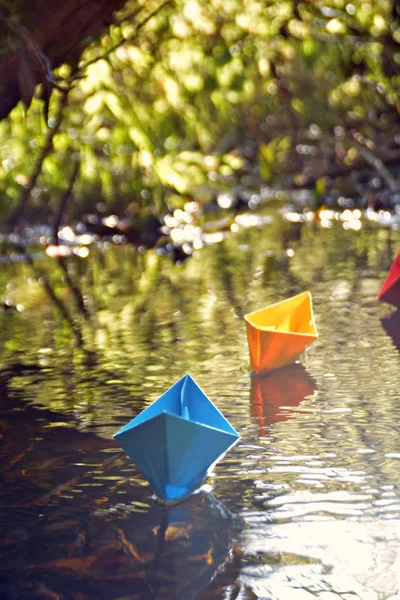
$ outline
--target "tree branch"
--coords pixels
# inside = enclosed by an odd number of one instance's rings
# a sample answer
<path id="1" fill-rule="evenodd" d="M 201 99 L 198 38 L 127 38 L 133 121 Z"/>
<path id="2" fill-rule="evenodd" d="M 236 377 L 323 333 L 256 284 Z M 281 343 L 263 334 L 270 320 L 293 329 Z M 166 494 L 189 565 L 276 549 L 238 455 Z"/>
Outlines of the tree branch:
<path id="1" fill-rule="evenodd" d="M 66 108 L 68 96 L 71 86 L 61 92 L 61 97 L 56 115 L 54 127 L 48 128 L 47 132 L 46 141 L 39 156 L 38 157 L 33 171 L 26 186 L 23 188 L 18 205 L 15 210 L 11 215 L 8 221 L 12 228 L 16 228 L 22 218 L 31 196 L 32 191 L 36 185 L 38 179 L 42 171 L 43 163 L 47 156 L 49 156 L 53 148 L 53 144 L 54 138 L 60 128 L 63 116 L 65 106 Z"/>
<path id="2" fill-rule="evenodd" d="M 359 142 L 353 137 L 350 142 L 359 152 L 367 163 L 374 168 L 385 182 L 391 192 L 395 193 L 398 189 L 398 185 L 395 179 L 392 174 L 380 158 L 375 155 L 371 150 Z"/>
<path id="3" fill-rule="evenodd" d="M 165 6 L 174 2 L 174 0 L 166 0 L 153 10 L 136 25 L 133 35 L 128 38 L 124 39 L 110 47 L 105 53 L 85 63 L 79 68 L 79 72 L 86 70 L 90 66 L 95 63 L 106 58 L 116 50 L 120 47 L 129 42 L 132 42 L 136 37 L 138 33 L 148 21 L 158 14 Z"/>
<path id="4" fill-rule="evenodd" d="M 59 230 L 63 215 L 66 207 L 72 195 L 73 188 L 78 176 L 80 168 L 80 162 L 79 158 L 75 161 L 74 165 L 67 190 L 64 193 L 59 206 L 53 226 L 53 236 L 55 245 L 59 245 Z"/>

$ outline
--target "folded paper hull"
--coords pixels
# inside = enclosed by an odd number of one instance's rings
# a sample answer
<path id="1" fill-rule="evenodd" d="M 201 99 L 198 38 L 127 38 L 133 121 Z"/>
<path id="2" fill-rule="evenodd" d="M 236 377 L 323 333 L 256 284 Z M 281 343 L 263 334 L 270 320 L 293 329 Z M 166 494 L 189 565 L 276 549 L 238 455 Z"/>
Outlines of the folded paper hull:
<path id="1" fill-rule="evenodd" d="M 251 366 L 253 371 L 257 373 L 264 371 L 276 369 L 294 362 L 299 358 L 301 354 L 305 349 L 315 338 L 310 339 L 310 336 L 295 335 L 288 333 L 261 331 L 256 329 L 247 323 L 247 332 L 250 349 Z"/>
<path id="2" fill-rule="evenodd" d="M 252 370 L 256 373 L 276 369 L 295 362 L 307 346 L 316 339 L 317 334 L 313 320 L 311 299 L 311 295 L 308 291 L 266 308 L 249 314 L 245 316 L 251 364 Z"/>
<path id="3" fill-rule="evenodd" d="M 239 438 L 237 433 L 189 375 L 186 375 L 169 389 L 157 400 L 114 435 L 114 437 L 150 483 L 159 497 L 165 501 L 178 501 L 188 496 L 200 486 L 209 469 Z"/>
<path id="4" fill-rule="evenodd" d="M 165 412 L 140 424 L 132 430 L 121 434 L 117 437 L 119 443 L 153 487 L 157 495 L 164 500 L 179 500 L 189 495 L 198 488 L 206 475 L 208 468 L 236 441 L 237 436 L 208 427 Z"/>
<path id="5" fill-rule="evenodd" d="M 378 295 L 379 300 L 393 305 L 400 308 L 400 251 L 399 253 L 394 261 L 386 279 L 384 282 Z"/>

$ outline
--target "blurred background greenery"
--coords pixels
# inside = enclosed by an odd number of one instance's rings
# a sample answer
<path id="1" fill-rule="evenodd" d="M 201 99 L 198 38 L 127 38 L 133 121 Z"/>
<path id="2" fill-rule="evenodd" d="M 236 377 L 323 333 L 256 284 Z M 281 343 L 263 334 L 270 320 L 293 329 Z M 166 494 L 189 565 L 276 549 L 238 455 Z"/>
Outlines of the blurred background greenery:
<path id="1" fill-rule="evenodd" d="M 31 105 L 26 83 L 33 59 L 19 59 L 19 85 L 23 99 L 0 124 L 0 220 L 10 218 L 29 188 L 29 211 L 23 214 L 30 220 L 47 220 L 55 213 L 78 161 L 80 166 L 74 188 L 74 200 L 68 205 L 68 219 L 89 211 L 112 212 L 135 211 L 151 204 L 160 214 L 168 206 L 182 206 L 189 196 L 206 203 L 211 200 L 215 189 L 264 184 L 269 186 L 311 188 L 317 202 L 325 203 L 327 197 L 352 196 L 356 203 L 381 202 L 390 208 L 398 198 L 396 165 L 400 157 L 399 85 L 400 81 L 400 26 L 397 0 L 315 0 L 303 2 L 295 0 L 178 0 L 163 4 L 142 1 L 128 1 L 102 36 L 88 45 L 74 66 L 63 64 L 55 70 L 47 122 L 42 98 L 46 96 L 46 81 L 37 87 Z M 13 53 L 23 30 L 30 40 L 29 17 L 23 10 L 25 2 L 2 2 L 0 8 L 8 11 L 8 21 L 16 24 L 0 41 L 0 65 Z"/>

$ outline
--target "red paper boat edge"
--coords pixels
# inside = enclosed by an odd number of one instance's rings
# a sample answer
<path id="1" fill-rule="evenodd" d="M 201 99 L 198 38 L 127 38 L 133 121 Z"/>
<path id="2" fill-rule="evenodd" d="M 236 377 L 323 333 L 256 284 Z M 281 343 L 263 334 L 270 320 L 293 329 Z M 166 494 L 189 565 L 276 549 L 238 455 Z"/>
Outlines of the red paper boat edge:
<path id="1" fill-rule="evenodd" d="M 400 308 L 400 251 L 396 257 L 382 286 L 379 292 L 377 297 L 380 301 L 388 303 Z"/>

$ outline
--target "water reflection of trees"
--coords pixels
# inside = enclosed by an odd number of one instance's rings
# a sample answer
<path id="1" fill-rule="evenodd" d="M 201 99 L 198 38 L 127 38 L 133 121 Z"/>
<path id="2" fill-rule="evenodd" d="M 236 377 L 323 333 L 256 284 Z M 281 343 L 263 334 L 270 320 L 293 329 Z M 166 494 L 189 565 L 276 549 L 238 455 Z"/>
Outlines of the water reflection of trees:
<path id="1" fill-rule="evenodd" d="M 399 234 L 385 230 L 362 229 L 359 233 L 345 231 L 338 225 L 328 231 L 312 225 L 302 227 L 278 220 L 263 230 L 247 230 L 203 251 L 179 268 L 152 250 L 143 255 L 134 252 L 127 246 L 93 250 L 88 260 L 71 259 L 61 265 L 49 259 L 41 261 L 40 268 L 82 332 L 84 349 L 77 346 L 66 319 L 54 309 L 45 289 L 36 281 L 28 265 L 9 263 L 0 275 L 2 290 L 11 282 L 13 302 L 24 304 L 24 311 L 5 314 L 1 320 L 1 364 L 5 366 L 21 361 L 40 366 L 40 374 L 25 393 L 31 402 L 57 410 L 73 411 L 80 416 L 82 427 L 90 423 L 109 435 L 104 425 L 110 417 L 127 414 L 127 400 L 133 398 L 133 412 L 140 410 L 187 370 L 201 382 L 227 381 L 248 370 L 246 339 L 241 315 L 248 310 L 308 288 L 313 292 L 320 339 L 312 346 L 303 359 L 312 376 L 323 377 L 328 365 L 338 365 L 338 383 L 329 388 L 346 407 L 360 398 L 357 410 L 363 413 L 361 420 L 375 420 L 380 413 L 384 423 L 388 411 L 395 408 L 390 385 L 392 358 L 387 347 L 384 356 L 373 347 L 382 343 L 376 317 L 382 308 L 375 304 L 375 296 L 388 264 L 393 242 Z M 381 439 L 379 432 L 368 429 L 366 439 L 350 420 L 348 426 L 354 445 L 375 442 L 392 449 L 392 441 Z M 357 377 L 341 380 L 341 361 L 353 362 Z M 375 406 L 369 400 L 371 385 L 368 377 L 374 372 L 374 388 L 381 401 Z M 13 377 L 12 387 L 22 386 L 22 378 Z M 330 435 L 331 424 L 327 424 L 323 436 Z"/>

